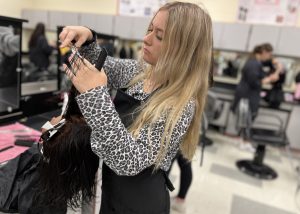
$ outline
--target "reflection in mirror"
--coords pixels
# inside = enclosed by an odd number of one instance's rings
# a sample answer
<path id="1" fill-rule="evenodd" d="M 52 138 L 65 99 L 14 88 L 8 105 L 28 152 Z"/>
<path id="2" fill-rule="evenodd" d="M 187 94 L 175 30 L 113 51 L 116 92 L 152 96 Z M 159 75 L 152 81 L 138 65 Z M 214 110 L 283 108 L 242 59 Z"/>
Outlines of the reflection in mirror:
<path id="1" fill-rule="evenodd" d="M 238 83 L 241 76 L 241 71 L 243 67 L 249 56 L 249 53 L 242 53 L 230 51 L 226 51 L 214 50 L 214 72 L 215 80 L 217 81 L 229 83 L 236 84 Z M 285 77 L 283 84 L 284 91 L 289 92 L 294 92 L 295 90 L 296 84 L 294 80 L 297 73 L 300 69 L 300 60 L 295 58 L 278 56 L 273 56 L 283 65 Z M 269 67 L 267 65 L 263 68 L 266 73 L 271 72 Z M 265 88 L 270 88 L 270 86 Z"/>
<path id="2" fill-rule="evenodd" d="M 21 71 L 20 66 L 20 55 L 22 23 L 20 22 L 9 21 L 6 17 L 0 17 L 0 115 L 10 112 L 19 108 L 20 90 L 19 88 L 20 84 L 19 72 Z"/>

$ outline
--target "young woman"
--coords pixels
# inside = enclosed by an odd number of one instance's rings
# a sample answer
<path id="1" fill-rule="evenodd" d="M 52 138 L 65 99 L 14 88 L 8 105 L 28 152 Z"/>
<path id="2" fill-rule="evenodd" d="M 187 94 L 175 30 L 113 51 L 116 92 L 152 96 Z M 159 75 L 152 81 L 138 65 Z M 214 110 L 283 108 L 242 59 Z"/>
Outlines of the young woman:
<path id="1" fill-rule="evenodd" d="M 86 59 L 75 74 L 65 66 L 66 72 L 73 84 L 80 93 L 76 98 L 79 107 L 87 123 L 91 128 L 91 148 L 104 161 L 103 170 L 101 213 L 122 213 L 165 214 L 169 213 L 169 195 L 167 187 L 172 187 L 166 175 L 172 160 L 179 149 L 186 158 L 191 160 L 195 152 L 198 142 L 201 118 L 208 88 L 212 49 L 212 26 L 211 19 L 207 12 L 199 6 L 190 3 L 172 2 L 161 7 L 152 20 L 143 41 L 143 59 L 141 63 L 134 60 L 115 59 L 108 56 L 103 68 L 100 72 L 90 63 Z M 74 39 L 77 47 L 81 46 L 81 53 L 90 58 L 98 53 L 98 48 L 95 42 L 95 37 L 90 29 L 79 26 L 70 26 L 64 28 L 60 35 L 61 47 L 68 46 Z M 113 87 L 119 90 L 113 102 L 108 93 L 107 87 Z"/>
<path id="2" fill-rule="evenodd" d="M 235 111 L 239 102 L 243 98 L 247 98 L 249 101 L 249 108 L 250 106 L 252 121 L 256 116 L 258 111 L 260 99 L 260 95 L 261 89 L 263 84 L 271 83 L 277 81 L 279 77 L 279 74 L 282 68 L 281 64 L 277 63 L 276 71 L 272 74 L 268 76 L 266 74 L 263 70 L 263 63 L 267 61 L 271 60 L 272 56 L 273 48 L 270 44 L 266 43 L 264 44 L 258 45 L 254 48 L 252 53 L 242 69 L 242 76 L 240 82 L 236 88 L 235 97 L 232 107 L 232 110 Z M 245 142 L 240 145 L 240 149 L 248 150 L 254 152 L 254 148 L 248 143 Z"/>
<path id="3" fill-rule="evenodd" d="M 42 23 L 38 23 L 35 28 L 30 38 L 28 46 L 29 48 L 29 53 L 30 61 L 37 67 L 41 70 L 46 70 L 48 67 L 50 63 L 49 57 L 54 49 L 56 47 L 53 45 L 49 45 L 45 33 L 45 25 Z"/>

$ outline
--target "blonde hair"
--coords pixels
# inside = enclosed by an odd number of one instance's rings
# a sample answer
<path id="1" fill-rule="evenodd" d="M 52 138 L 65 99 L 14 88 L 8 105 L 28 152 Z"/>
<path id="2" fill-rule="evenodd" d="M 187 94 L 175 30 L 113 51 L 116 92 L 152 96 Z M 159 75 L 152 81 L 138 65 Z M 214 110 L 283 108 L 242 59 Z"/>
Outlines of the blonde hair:
<path id="1" fill-rule="evenodd" d="M 158 10 L 168 12 L 168 18 L 162 42 L 161 54 L 156 65 L 147 70 L 133 80 L 130 85 L 142 80 L 151 75 L 155 75 L 155 84 L 160 86 L 153 96 L 144 104 L 139 115 L 130 127 L 130 130 L 134 136 L 138 136 L 140 129 L 146 124 L 150 124 L 149 131 L 150 134 L 151 124 L 155 123 L 164 113 L 167 115 L 166 122 L 161 140 L 161 146 L 154 164 L 158 168 L 167 153 L 172 132 L 185 107 L 191 99 L 195 101 L 195 109 L 194 116 L 188 129 L 180 146 L 181 151 L 186 158 L 191 160 L 196 150 L 199 138 L 200 127 L 201 119 L 209 83 L 209 73 L 211 64 L 212 48 L 212 27 L 211 18 L 205 10 L 195 4 L 178 2 L 172 2 L 164 5 Z"/>

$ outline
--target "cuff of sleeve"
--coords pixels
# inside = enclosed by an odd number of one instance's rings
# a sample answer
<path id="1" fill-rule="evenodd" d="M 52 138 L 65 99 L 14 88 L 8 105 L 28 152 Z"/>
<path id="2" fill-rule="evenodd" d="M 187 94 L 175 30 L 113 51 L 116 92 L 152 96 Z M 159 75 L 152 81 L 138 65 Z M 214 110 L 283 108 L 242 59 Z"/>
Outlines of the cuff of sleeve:
<path id="1" fill-rule="evenodd" d="M 95 31 L 89 28 L 89 30 L 91 30 L 93 36 L 91 40 L 87 40 L 86 42 L 82 44 L 82 47 L 87 46 L 91 44 L 96 41 L 97 37 L 97 35 Z"/>

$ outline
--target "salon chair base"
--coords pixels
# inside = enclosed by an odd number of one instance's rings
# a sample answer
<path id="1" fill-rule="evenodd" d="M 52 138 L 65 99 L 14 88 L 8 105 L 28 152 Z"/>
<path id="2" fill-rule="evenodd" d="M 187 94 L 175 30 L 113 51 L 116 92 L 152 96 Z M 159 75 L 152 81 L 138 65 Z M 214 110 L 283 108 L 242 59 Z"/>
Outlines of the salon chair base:
<path id="1" fill-rule="evenodd" d="M 213 141 L 209 138 L 205 136 L 201 135 L 200 139 L 199 140 L 199 145 L 204 144 L 204 146 L 209 146 L 213 145 Z"/>
<path id="2" fill-rule="evenodd" d="M 256 178 L 270 180 L 277 178 L 277 173 L 270 167 L 264 164 L 258 164 L 256 163 L 252 160 L 242 160 L 237 162 L 236 163 L 236 164 L 239 169 L 240 170 L 245 173 Z"/>

